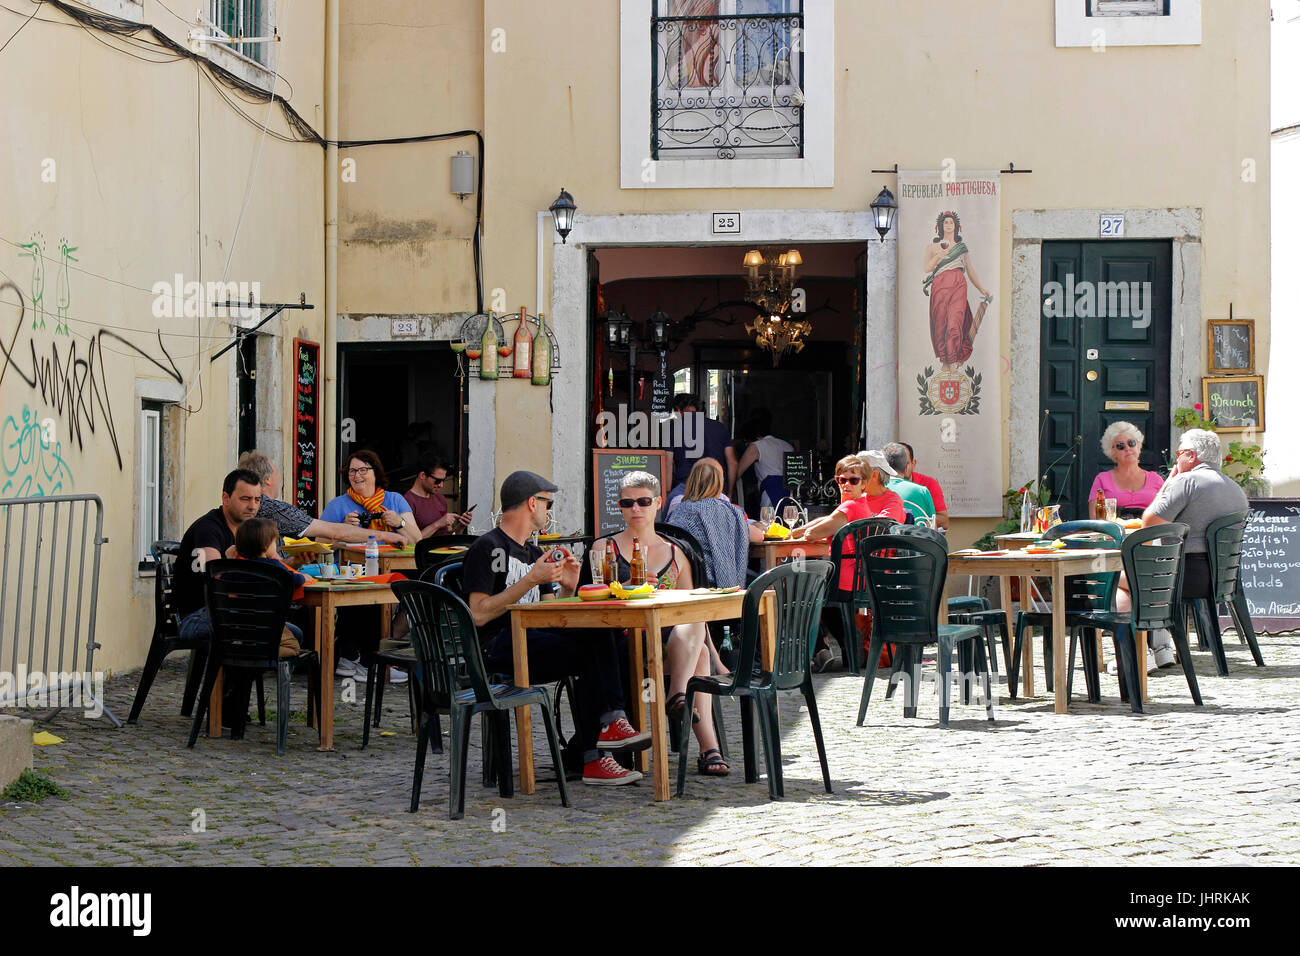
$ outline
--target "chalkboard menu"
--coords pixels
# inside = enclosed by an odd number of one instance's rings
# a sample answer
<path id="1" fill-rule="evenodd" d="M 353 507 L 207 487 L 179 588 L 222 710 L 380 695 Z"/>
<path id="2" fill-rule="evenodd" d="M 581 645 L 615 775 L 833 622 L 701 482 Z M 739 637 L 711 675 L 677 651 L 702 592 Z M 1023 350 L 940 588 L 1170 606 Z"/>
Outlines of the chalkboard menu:
<path id="1" fill-rule="evenodd" d="M 672 393 L 672 386 L 668 372 L 668 357 L 666 351 L 659 351 L 658 356 L 658 364 L 652 379 L 650 409 L 651 414 L 667 414 L 670 410 L 670 404 Z"/>
<path id="2" fill-rule="evenodd" d="M 1204 415 L 1215 422 L 1215 430 L 1219 432 L 1241 432 L 1251 429 L 1264 430 L 1263 385 L 1263 376 L 1226 376 L 1222 377 L 1203 377 L 1202 383 Z"/>
<path id="3" fill-rule="evenodd" d="M 1209 320 L 1210 373 L 1215 374 L 1242 374 L 1254 371 L 1253 320 Z"/>
<path id="4" fill-rule="evenodd" d="M 1251 514 L 1244 537 L 1240 570 L 1242 587 L 1249 607 L 1253 625 L 1257 631 L 1280 631 L 1300 628 L 1300 498 L 1270 498 L 1266 499 L 1250 499 Z"/>
<path id="5" fill-rule="evenodd" d="M 783 480 L 786 487 L 803 486 L 798 494 L 804 492 L 812 474 L 811 453 L 784 452 L 783 457 Z"/>
<path id="6" fill-rule="evenodd" d="M 617 504 L 619 483 L 626 474 L 632 471 L 647 471 L 660 481 L 662 493 L 666 494 L 669 489 L 668 481 L 671 477 L 672 453 L 658 450 L 603 448 L 593 451 L 593 456 L 594 534 L 597 538 L 624 528 L 623 516 Z"/>
<path id="7" fill-rule="evenodd" d="M 294 503 L 300 508 L 313 514 L 317 512 L 319 415 L 320 396 L 319 387 L 319 343 L 294 338 L 294 379 L 295 383 L 293 465 Z"/>

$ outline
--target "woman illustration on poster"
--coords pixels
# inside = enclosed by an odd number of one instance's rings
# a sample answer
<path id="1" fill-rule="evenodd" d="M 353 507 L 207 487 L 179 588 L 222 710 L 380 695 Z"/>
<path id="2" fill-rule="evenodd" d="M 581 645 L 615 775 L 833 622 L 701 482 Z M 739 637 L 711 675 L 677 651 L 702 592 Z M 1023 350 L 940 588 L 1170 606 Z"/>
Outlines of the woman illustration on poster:
<path id="1" fill-rule="evenodd" d="M 972 354 L 974 337 L 992 296 L 982 285 L 971 264 L 969 251 L 960 234 L 960 219 L 954 211 L 942 211 L 936 219 L 936 237 L 926 246 L 923 267 L 926 274 L 923 284 L 924 293 L 930 297 L 930 325 L 933 350 L 944 371 L 952 371 L 968 360 Z M 972 315 L 968 299 L 967 276 L 982 297 L 978 315 Z"/>

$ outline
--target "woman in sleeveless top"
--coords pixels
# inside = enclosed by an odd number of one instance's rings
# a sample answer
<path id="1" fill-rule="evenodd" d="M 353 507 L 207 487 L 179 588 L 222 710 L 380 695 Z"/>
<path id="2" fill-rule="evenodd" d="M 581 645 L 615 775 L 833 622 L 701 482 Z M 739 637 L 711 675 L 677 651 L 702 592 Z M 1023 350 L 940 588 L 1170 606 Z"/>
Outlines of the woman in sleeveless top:
<path id="1" fill-rule="evenodd" d="M 689 564 L 679 548 L 656 533 L 654 526 L 661 501 L 659 480 L 647 472 L 630 472 L 620 482 L 618 503 L 626 524 L 624 531 L 593 542 L 592 547 L 598 550 L 612 545 L 615 550 L 618 579 L 626 583 L 631 578 L 628 560 L 632 556 L 634 536 L 638 541 L 645 564 L 647 580 L 654 582 L 657 588 L 691 589 L 694 585 Z M 665 664 L 671 678 L 665 707 L 671 721 L 684 721 L 685 689 L 690 676 L 709 676 L 711 659 L 707 645 L 708 631 L 704 623 L 679 624 L 668 631 Z M 697 710 L 693 716 L 694 728 L 701 752 L 697 767 L 701 775 L 721 776 L 729 773 L 729 767 L 721 755 L 712 718 L 712 703 L 709 695 L 697 695 Z"/>
<path id="2" fill-rule="evenodd" d="M 1139 464 L 1144 437 L 1134 424 L 1124 421 L 1116 421 L 1108 426 L 1100 440 L 1103 453 L 1115 464 L 1116 468 L 1098 473 L 1089 491 L 1089 516 L 1094 519 L 1103 519 L 1105 515 L 1098 513 L 1096 498 L 1099 489 L 1103 498 L 1116 498 L 1118 512 L 1143 510 L 1151 504 L 1162 487 L 1164 480 L 1157 472 L 1142 469 Z"/>

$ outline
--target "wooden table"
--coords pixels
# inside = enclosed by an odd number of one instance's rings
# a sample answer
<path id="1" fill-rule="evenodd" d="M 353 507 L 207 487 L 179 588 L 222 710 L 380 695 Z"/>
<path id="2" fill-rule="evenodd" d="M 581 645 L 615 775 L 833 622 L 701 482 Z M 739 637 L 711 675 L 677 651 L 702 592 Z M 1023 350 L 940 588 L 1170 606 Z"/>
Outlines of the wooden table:
<path id="1" fill-rule="evenodd" d="M 757 543 L 751 542 L 749 546 L 752 554 L 756 553 L 760 556 L 761 570 L 766 571 L 787 559 L 799 554 L 806 558 L 828 557 L 830 553 L 830 539 L 810 540 L 779 539 L 781 540 L 767 540 Z"/>
<path id="2" fill-rule="evenodd" d="M 1007 617 L 1008 633 L 1015 634 L 1009 596 L 1009 581 L 1013 576 L 1021 579 L 1022 604 L 1028 602 L 1030 577 L 1043 577 L 1052 579 L 1052 633 L 1055 712 L 1060 715 L 1068 712 L 1067 683 L 1068 646 L 1064 610 L 1065 578 L 1071 574 L 1117 572 L 1123 569 L 1121 551 L 1112 549 L 1075 549 L 1065 548 L 1052 554 L 1040 555 L 1013 551 L 1003 555 L 949 555 L 948 580 L 955 575 L 975 575 L 999 577 L 1003 606 Z M 1021 666 L 1025 696 L 1033 695 L 1031 643 L 1025 640 Z M 947 599 L 940 602 L 940 622 L 947 623 Z M 1145 666 L 1140 666 L 1142 691 L 1145 697 Z"/>
<path id="3" fill-rule="evenodd" d="M 385 548 L 381 546 L 379 552 L 379 573 L 383 574 L 392 571 L 401 571 L 414 570 L 416 566 L 414 548 Z M 364 563 L 365 555 L 365 545 L 360 543 L 335 544 L 335 551 L 349 559 L 349 563 Z"/>
<path id="4" fill-rule="evenodd" d="M 529 686 L 526 630 L 532 628 L 579 628 L 628 629 L 631 635 L 629 692 L 627 702 L 630 723 L 639 730 L 644 726 L 644 704 L 650 703 L 651 749 L 655 801 L 669 800 L 670 794 L 662 651 L 659 629 L 679 624 L 741 618 L 745 590 L 724 594 L 696 595 L 684 590 L 662 590 L 643 600 L 586 602 L 573 598 L 510 605 L 514 666 L 514 683 L 521 687 Z M 531 721 L 529 708 L 516 710 L 519 758 L 520 792 L 528 794 L 535 792 Z M 760 651 L 765 668 L 771 670 L 775 650 L 773 592 L 766 593 L 760 611 Z M 650 699 L 643 701 L 643 652 L 649 661 Z M 636 755 L 639 768 L 645 771 L 646 752 Z M 683 732 L 691 732 L 688 723 Z"/>
<path id="5" fill-rule="evenodd" d="M 304 595 L 297 603 L 316 608 L 316 649 L 320 662 L 320 712 L 317 718 L 321 751 L 333 751 L 334 678 L 334 612 L 338 607 L 385 605 L 396 604 L 398 599 L 387 584 L 371 583 L 349 584 L 332 584 L 318 582 L 304 587 Z M 209 736 L 221 737 L 221 706 L 222 684 L 220 677 L 214 686 L 209 705 Z"/>

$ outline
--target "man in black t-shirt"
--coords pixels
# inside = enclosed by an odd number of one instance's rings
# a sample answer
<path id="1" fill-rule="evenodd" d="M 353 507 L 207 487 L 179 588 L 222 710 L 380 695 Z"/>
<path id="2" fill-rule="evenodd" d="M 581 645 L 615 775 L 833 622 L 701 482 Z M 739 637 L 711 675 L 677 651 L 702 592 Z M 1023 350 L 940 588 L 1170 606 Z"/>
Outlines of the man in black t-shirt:
<path id="1" fill-rule="evenodd" d="M 211 630 L 204 601 L 204 569 L 207 561 L 224 558 L 228 549 L 233 546 L 235 531 L 242 522 L 257 515 L 262 497 L 261 481 L 256 474 L 246 469 L 236 469 L 226 476 L 223 483 L 221 506 L 208 512 L 191 524 L 182 537 L 174 572 L 173 585 L 176 604 L 181 621 L 179 634 L 186 639 L 205 639 L 210 636 Z"/>
<path id="2" fill-rule="evenodd" d="M 513 651 L 508 606 L 539 601 L 543 593 L 571 596 L 577 588 L 582 563 L 570 554 L 557 561 L 547 560 L 529 537 L 546 526 L 557 487 L 535 473 L 519 471 L 508 476 L 501 486 L 501 526 L 481 536 L 465 555 L 462 581 L 489 671 L 513 674 Z M 529 670 L 532 681 L 546 684 L 572 675 L 579 679 L 574 704 L 584 762 L 583 782 L 594 785 L 618 785 L 636 782 L 642 774 L 624 769 L 606 752 L 642 748 L 649 743 L 649 733 L 633 730 L 623 709 L 618 651 L 613 633 L 601 630 L 527 631 Z"/>

